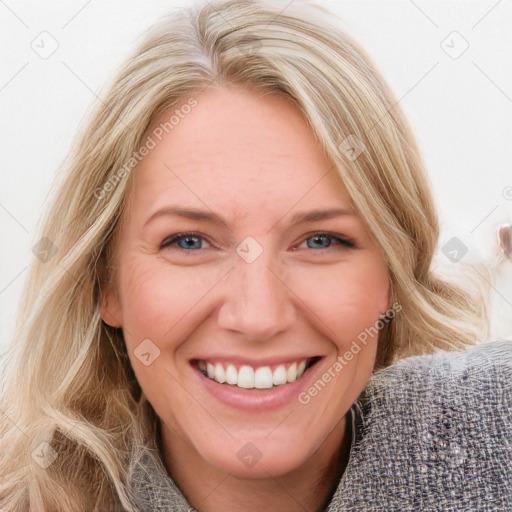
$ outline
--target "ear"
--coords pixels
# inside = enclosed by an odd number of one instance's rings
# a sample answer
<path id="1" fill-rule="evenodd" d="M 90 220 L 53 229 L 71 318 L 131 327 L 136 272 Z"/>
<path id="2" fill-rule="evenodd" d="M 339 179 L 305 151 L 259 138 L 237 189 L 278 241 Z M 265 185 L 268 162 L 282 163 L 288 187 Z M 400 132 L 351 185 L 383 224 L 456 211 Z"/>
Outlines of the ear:
<path id="1" fill-rule="evenodd" d="M 107 324 L 113 327 L 118 328 L 122 326 L 122 319 L 121 308 L 117 294 L 112 284 L 108 282 L 102 289 L 100 295 L 100 314 L 103 321 Z"/>

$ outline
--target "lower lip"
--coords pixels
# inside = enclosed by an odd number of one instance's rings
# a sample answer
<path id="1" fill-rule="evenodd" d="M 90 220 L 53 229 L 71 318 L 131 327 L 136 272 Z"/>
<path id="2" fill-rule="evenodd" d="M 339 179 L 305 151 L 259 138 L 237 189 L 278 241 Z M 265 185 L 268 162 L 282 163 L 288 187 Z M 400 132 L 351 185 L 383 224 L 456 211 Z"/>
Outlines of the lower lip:
<path id="1" fill-rule="evenodd" d="M 278 408 L 297 400 L 298 395 L 307 387 L 319 370 L 320 364 L 318 360 L 314 365 L 307 369 L 301 377 L 296 381 L 268 389 L 244 389 L 233 385 L 225 384 L 221 384 L 205 376 L 194 366 L 193 371 L 197 375 L 205 389 L 217 399 L 224 404 L 234 408 L 251 411 L 264 411 Z"/>

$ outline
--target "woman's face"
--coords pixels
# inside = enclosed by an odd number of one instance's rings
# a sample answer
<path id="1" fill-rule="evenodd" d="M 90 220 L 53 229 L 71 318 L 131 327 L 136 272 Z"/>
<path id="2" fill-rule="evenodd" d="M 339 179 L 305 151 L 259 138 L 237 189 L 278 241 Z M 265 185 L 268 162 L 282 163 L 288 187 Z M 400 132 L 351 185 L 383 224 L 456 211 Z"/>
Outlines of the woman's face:
<path id="1" fill-rule="evenodd" d="M 168 131 L 157 128 L 174 114 L 175 107 L 150 127 L 147 133 L 157 144 L 136 167 L 131 198 L 126 205 L 116 244 L 114 286 L 103 293 L 102 316 L 108 323 L 122 327 L 131 363 L 142 389 L 164 425 L 162 432 L 169 465 L 181 454 L 187 461 L 237 475 L 258 477 L 286 473 L 307 464 L 332 433 L 342 434 L 345 414 L 367 383 L 376 356 L 377 336 L 368 336 L 366 344 L 358 341 L 358 336 L 376 323 L 389 306 L 387 267 L 359 216 L 355 214 L 333 168 L 299 112 L 284 99 L 225 86 L 200 93 Z"/>

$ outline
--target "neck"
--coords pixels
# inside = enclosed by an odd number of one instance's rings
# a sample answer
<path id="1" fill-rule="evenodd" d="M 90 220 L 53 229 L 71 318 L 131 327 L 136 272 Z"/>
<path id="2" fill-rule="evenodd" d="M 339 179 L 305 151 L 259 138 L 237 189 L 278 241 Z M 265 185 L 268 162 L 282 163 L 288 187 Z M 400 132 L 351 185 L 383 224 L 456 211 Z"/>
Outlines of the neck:
<path id="1" fill-rule="evenodd" d="M 162 429 L 162 443 L 163 459 L 169 473 L 191 505 L 199 512 L 238 512 L 241 508 L 247 512 L 255 512 L 263 510 L 267 512 L 301 512 L 305 510 L 319 512 L 324 510 L 335 491 L 347 464 L 351 441 L 351 423 L 350 416 L 345 415 L 323 442 L 319 449 L 300 467 L 286 474 L 255 479 L 240 478 L 220 470 L 207 463 L 180 438 L 176 436 L 164 425 Z"/>

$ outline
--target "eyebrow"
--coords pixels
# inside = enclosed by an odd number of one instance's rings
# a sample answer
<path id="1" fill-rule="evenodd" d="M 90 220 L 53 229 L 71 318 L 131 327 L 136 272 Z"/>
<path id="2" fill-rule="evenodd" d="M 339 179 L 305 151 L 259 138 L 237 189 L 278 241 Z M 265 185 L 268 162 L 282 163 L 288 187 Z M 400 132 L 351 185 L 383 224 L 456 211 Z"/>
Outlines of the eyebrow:
<path id="1" fill-rule="evenodd" d="M 154 219 L 164 216 L 178 216 L 196 220 L 208 221 L 213 224 L 227 226 L 227 224 L 223 218 L 212 211 L 173 206 L 163 208 L 153 213 L 145 222 L 144 227 Z M 337 208 L 330 209 L 318 209 L 295 213 L 291 218 L 290 224 L 293 225 L 306 222 L 316 222 L 342 216 L 355 216 L 356 214 L 353 210 Z"/>

